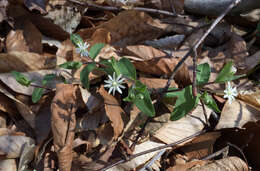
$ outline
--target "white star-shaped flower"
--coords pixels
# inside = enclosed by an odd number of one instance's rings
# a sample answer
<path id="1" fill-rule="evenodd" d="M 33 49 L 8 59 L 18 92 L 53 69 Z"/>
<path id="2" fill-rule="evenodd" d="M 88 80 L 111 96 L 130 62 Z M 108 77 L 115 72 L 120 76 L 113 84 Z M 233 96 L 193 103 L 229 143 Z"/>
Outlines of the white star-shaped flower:
<path id="1" fill-rule="evenodd" d="M 112 92 L 114 96 L 116 90 L 117 91 L 121 94 L 122 94 L 121 88 L 123 89 L 126 87 L 122 85 L 120 85 L 124 82 L 125 78 L 122 78 L 122 77 L 121 73 L 117 78 L 115 73 L 114 71 L 113 76 L 112 78 L 109 74 L 108 77 L 110 79 L 103 81 L 107 84 L 104 85 L 104 87 L 108 87 L 109 89 L 108 93 L 110 94 Z"/>
<path id="2" fill-rule="evenodd" d="M 230 105 L 232 102 L 238 94 L 236 87 L 232 88 L 231 83 L 229 82 L 227 82 L 227 87 L 224 91 L 224 98 L 227 98 Z"/>
<path id="3" fill-rule="evenodd" d="M 87 49 L 89 46 L 90 45 L 86 42 L 82 43 L 84 42 L 80 42 L 77 44 L 76 53 L 78 53 L 82 56 L 80 57 L 85 56 L 87 57 L 89 54 L 88 50 Z"/>

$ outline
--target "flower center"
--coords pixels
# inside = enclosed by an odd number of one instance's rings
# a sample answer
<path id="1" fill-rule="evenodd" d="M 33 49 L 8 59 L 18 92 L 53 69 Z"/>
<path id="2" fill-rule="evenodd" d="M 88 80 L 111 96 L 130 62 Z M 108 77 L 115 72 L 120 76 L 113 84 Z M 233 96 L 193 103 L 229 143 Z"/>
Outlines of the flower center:
<path id="1" fill-rule="evenodd" d="M 230 90 L 228 90 L 227 93 L 227 95 L 232 95 L 232 91 Z"/>
<path id="2" fill-rule="evenodd" d="M 113 81 L 112 84 L 113 87 L 117 86 L 117 82 L 115 81 Z"/>

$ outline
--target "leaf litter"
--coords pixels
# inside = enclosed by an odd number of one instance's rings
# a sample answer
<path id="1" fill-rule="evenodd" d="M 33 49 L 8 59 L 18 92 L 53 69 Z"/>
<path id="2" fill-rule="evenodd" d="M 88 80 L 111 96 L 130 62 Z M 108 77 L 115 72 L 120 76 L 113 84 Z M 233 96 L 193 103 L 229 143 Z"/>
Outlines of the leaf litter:
<path id="1" fill-rule="evenodd" d="M 1 43 L 0 64 L 0 166 L 2 170 L 8 165 L 10 170 L 50 168 L 56 170 L 97 170 L 109 168 L 112 164 L 118 161 L 122 163 L 110 169 L 116 171 L 145 169 L 149 165 L 149 169 L 158 170 L 218 170 L 224 167 L 234 170 L 247 170 L 249 166 L 256 170 L 260 167 L 252 150 L 259 148 L 257 132 L 259 125 L 259 80 L 257 73 L 259 69 L 259 40 L 257 23 L 245 26 L 241 23 L 231 22 L 228 18 L 221 21 L 212 31 L 203 43 L 192 53 L 178 71 L 170 85 L 172 91 L 159 103 L 160 93 L 166 85 L 173 71 L 186 54 L 204 34 L 215 18 L 205 8 L 200 12 L 191 10 L 189 0 L 164 0 L 148 1 L 138 0 L 120 1 L 100 0 L 95 2 L 72 0 L 67 1 L 3 0 L 0 4 Z M 99 66 L 103 66 L 103 61 L 118 60 L 127 58 L 136 69 L 136 75 L 130 78 L 138 78 L 151 94 L 151 102 L 155 108 L 155 115 L 151 118 L 141 112 L 140 105 L 124 100 L 134 84 L 129 79 L 124 85 L 127 89 L 122 89 L 122 93 L 109 94 L 103 83 L 106 69 L 102 70 L 93 69 L 88 73 L 81 71 L 93 61 Z M 236 98 L 230 105 L 224 97 L 225 83 L 206 84 L 205 89 L 198 89 L 199 96 L 193 100 L 194 57 L 196 57 L 197 66 L 198 88 L 206 82 L 214 82 L 223 68 L 230 62 L 237 70 L 237 75 L 246 74 L 243 78 L 232 82 L 239 92 Z M 75 33 L 82 37 L 83 41 L 90 44 L 90 48 L 99 43 L 98 49 L 91 53 L 91 60 L 77 53 L 76 48 L 69 38 L 71 33 Z M 78 70 L 74 69 L 68 70 L 59 68 L 60 64 L 77 60 L 83 66 Z M 28 87 L 19 84 L 12 75 L 13 71 L 21 72 L 27 79 Z M 226 158 L 215 158 L 220 147 L 229 151 Z M 165 154 L 158 157 L 159 152 L 152 149 L 168 144 Z M 83 72 L 90 87 L 85 88 L 79 81 Z M 209 64 L 211 74 L 201 73 L 205 62 Z M 243 141 L 231 141 L 239 136 L 243 137 Z M 202 135 L 196 135 L 200 131 L 208 132 Z M 48 74 L 56 76 L 46 80 Z M 124 73 L 133 74 L 127 68 Z M 193 15 L 202 12 L 202 16 Z M 136 98 L 147 98 L 141 95 Z M 237 14 L 232 18 L 240 18 Z M 233 131 L 237 134 L 227 134 Z M 198 98 L 205 98 L 199 102 Z M 230 154 L 237 154 L 233 158 Z M 256 32 L 251 34 L 250 29 Z M 242 35 L 240 29 L 246 34 Z"/>

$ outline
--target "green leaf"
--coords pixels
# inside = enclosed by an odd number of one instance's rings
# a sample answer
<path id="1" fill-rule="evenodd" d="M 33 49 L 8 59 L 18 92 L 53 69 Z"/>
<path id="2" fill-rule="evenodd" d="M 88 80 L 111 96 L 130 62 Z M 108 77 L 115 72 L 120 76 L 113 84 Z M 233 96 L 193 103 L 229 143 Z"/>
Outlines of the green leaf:
<path id="1" fill-rule="evenodd" d="M 55 78 L 57 76 L 54 74 L 49 74 L 45 75 L 42 81 L 42 83 L 44 86 L 48 84 L 47 83 Z"/>
<path id="2" fill-rule="evenodd" d="M 89 55 L 91 59 L 95 59 L 97 55 L 98 55 L 101 50 L 105 45 L 104 43 L 99 43 L 94 45 L 90 48 Z"/>
<path id="3" fill-rule="evenodd" d="M 209 79 L 211 70 L 209 65 L 208 63 L 204 63 L 197 66 L 197 78 L 196 76 L 197 85 L 201 85 L 207 83 Z"/>
<path id="4" fill-rule="evenodd" d="M 173 113 L 172 111 L 170 120 L 177 120 L 181 118 L 191 111 L 193 108 L 197 106 L 199 100 L 200 94 L 196 94 L 198 95 L 195 97 L 193 96 L 192 91 L 192 87 L 191 85 L 186 87 L 181 91 L 175 92 L 174 93 L 176 97 L 177 95 L 177 99 L 174 108 Z"/>
<path id="5" fill-rule="evenodd" d="M 174 92 L 167 92 L 164 96 L 164 98 L 171 98 L 176 97 L 176 92 L 173 91 L 179 89 L 175 87 L 171 87 L 167 89 L 169 90 L 167 91 L 171 91 L 171 90 Z"/>
<path id="6" fill-rule="evenodd" d="M 151 100 L 149 92 L 146 86 L 143 84 L 138 80 L 137 79 L 135 86 L 132 86 L 129 91 L 128 96 L 123 100 L 126 101 L 133 102 L 137 107 L 139 109 L 144 113 L 151 117 L 153 117 L 155 114 L 155 110 Z"/>
<path id="7" fill-rule="evenodd" d="M 234 73 L 232 71 L 233 61 L 232 63 L 231 61 L 227 63 L 220 72 L 217 77 L 215 81 L 217 83 L 222 83 L 228 81 L 234 80 L 245 76 L 246 75 L 234 75 Z"/>
<path id="8" fill-rule="evenodd" d="M 121 74 L 127 77 L 133 79 L 131 80 L 136 80 L 136 70 L 134 66 L 130 61 L 129 59 L 125 58 L 121 58 L 118 63 L 119 64 L 117 64 Z"/>
<path id="9" fill-rule="evenodd" d="M 78 61 L 69 61 L 71 62 L 66 62 L 62 64 L 59 65 L 59 67 L 67 69 L 78 69 L 82 66 L 82 62 Z"/>
<path id="10" fill-rule="evenodd" d="M 111 62 L 108 61 L 110 60 L 102 60 L 100 63 L 105 66 L 104 68 L 100 67 L 97 69 L 103 71 L 104 72 L 108 75 L 113 75 L 114 72 Z"/>
<path id="11" fill-rule="evenodd" d="M 215 101 L 212 97 L 213 96 L 209 95 L 206 91 L 202 96 L 202 99 L 205 104 L 210 108 L 217 113 L 220 113 L 221 112 L 218 107 Z"/>
<path id="12" fill-rule="evenodd" d="M 28 87 L 31 83 L 33 81 L 31 81 L 25 76 L 19 72 L 15 71 L 12 71 L 11 73 L 15 78 L 17 82 L 24 86 Z"/>
<path id="13" fill-rule="evenodd" d="M 80 73 L 80 79 L 83 86 L 85 88 L 89 89 L 89 73 L 93 71 L 96 67 L 96 64 L 94 63 L 88 63 L 90 64 L 86 65 Z"/>
<path id="14" fill-rule="evenodd" d="M 116 74 L 116 76 L 119 76 L 120 74 L 120 70 L 118 65 L 118 61 L 116 61 L 116 60 L 113 56 L 110 61 L 111 64 L 113 69 Z"/>
<path id="15" fill-rule="evenodd" d="M 83 39 L 77 34 L 71 34 L 70 37 L 71 42 L 72 42 L 77 48 L 79 43 L 84 43 Z"/>
<path id="16" fill-rule="evenodd" d="M 42 88 L 38 88 L 38 87 L 34 89 L 32 96 L 32 101 L 33 103 L 37 103 L 41 98 L 43 94 L 44 89 Z"/>

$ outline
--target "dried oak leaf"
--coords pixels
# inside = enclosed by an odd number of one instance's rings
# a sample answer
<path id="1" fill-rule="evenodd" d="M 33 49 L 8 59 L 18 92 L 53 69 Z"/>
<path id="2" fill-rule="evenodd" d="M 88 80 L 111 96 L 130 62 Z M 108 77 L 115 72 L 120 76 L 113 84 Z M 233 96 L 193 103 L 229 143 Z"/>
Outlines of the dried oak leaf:
<path id="1" fill-rule="evenodd" d="M 168 26 L 167 24 L 163 24 L 158 20 L 154 19 L 147 14 L 143 12 L 128 10 L 120 13 L 115 17 L 108 21 L 103 23 L 94 29 L 84 29 L 79 31 L 78 34 L 80 34 L 84 39 L 88 39 L 91 35 L 95 34 L 95 31 L 99 32 L 99 34 L 96 34 L 95 39 L 101 39 L 102 41 L 104 35 L 111 34 L 111 39 L 109 43 L 118 45 L 122 46 L 134 44 L 146 40 L 150 40 L 159 37 L 162 33 L 167 32 L 166 27 Z M 101 36 L 101 38 L 98 37 Z M 103 30 L 98 30 L 101 29 Z"/>
<path id="2" fill-rule="evenodd" d="M 216 141 L 220 136 L 221 134 L 218 132 L 210 132 L 202 135 L 198 136 L 193 140 L 190 142 L 179 148 L 183 153 L 188 161 L 192 161 L 194 159 L 200 159 L 209 155 L 213 153 L 213 148 Z"/>
<path id="3" fill-rule="evenodd" d="M 136 61 L 133 63 L 137 70 L 148 74 L 152 74 L 158 76 L 164 76 L 162 75 L 170 76 L 173 70 L 179 61 L 179 59 L 177 58 L 161 57 L 159 58 L 154 58 L 150 60 L 142 61 Z M 189 74 L 188 69 L 185 64 L 181 66 L 181 67 L 177 73 L 174 80 L 179 85 L 187 85 L 191 83 Z"/>
<path id="4" fill-rule="evenodd" d="M 107 116 L 112 123 L 111 122 L 114 132 L 114 139 L 117 139 L 118 137 L 122 132 L 124 127 L 124 123 L 122 119 L 122 115 L 126 115 L 125 114 L 123 110 L 120 106 L 118 102 L 115 97 L 111 95 L 105 90 L 103 86 L 99 89 L 99 92 L 101 96 L 102 96 L 104 100 L 105 110 Z"/>
<path id="5" fill-rule="evenodd" d="M 63 171 L 70 171 L 71 169 L 72 157 L 72 150 L 75 131 L 76 123 L 75 113 L 77 108 L 77 99 L 78 87 L 74 85 L 68 84 L 58 84 L 56 87 L 56 94 L 52 101 L 51 107 L 51 111 L 52 115 L 51 117 L 52 121 L 51 121 L 53 137 L 54 139 L 54 144 L 55 150 L 57 154 L 59 163 L 59 169 Z"/>
<path id="6" fill-rule="evenodd" d="M 241 128 L 248 122 L 255 122 L 259 120 L 260 120 L 260 111 L 244 102 L 239 100 L 233 100 L 231 104 L 227 103 L 224 106 L 221 113 L 220 119 L 215 129 L 218 130 L 224 128 Z"/>
<path id="7" fill-rule="evenodd" d="M 140 77 L 139 80 L 144 84 L 150 89 L 155 89 L 164 88 L 168 80 L 167 79 L 151 78 Z M 170 87 L 174 87 L 178 88 L 178 86 L 173 80 L 170 85 Z"/>
<path id="8" fill-rule="evenodd" d="M 202 166 L 206 164 L 208 162 L 206 161 L 198 160 L 200 161 L 191 161 L 187 163 L 183 164 L 177 164 L 174 166 L 167 169 L 167 171 L 186 171 L 191 168 L 195 166 Z"/>
<path id="9" fill-rule="evenodd" d="M 204 117 L 202 106 L 199 104 L 192 112 L 179 120 L 175 121 L 171 121 L 167 123 L 155 133 L 154 137 L 155 137 L 165 143 L 168 144 L 175 142 L 191 135 L 203 129 L 204 128 L 204 124 L 202 121 L 206 122 L 205 121 L 205 115 Z M 206 107 L 206 114 L 208 118 L 209 118 L 211 110 L 212 109 L 210 109 Z M 182 144 L 178 145 L 181 146 Z"/>
<path id="10" fill-rule="evenodd" d="M 225 171 L 248 171 L 249 169 L 246 163 L 241 159 L 237 157 L 228 157 L 223 159 L 217 160 L 216 160 L 203 166 L 199 167 L 194 167 L 190 169 L 186 170 L 189 171 L 220 171 L 218 170 Z"/>
<path id="11" fill-rule="evenodd" d="M 128 55 L 136 57 L 141 61 L 148 60 L 159 57 L 165 57 L 166 55 L 165 53 L 157 49 L 152 47 L 153 46 L 137 45 L 133 45 L 131 46 L 127 46 L 124 48 L 123 49 L 123 53 L 126 55 Z"/>
<path id="12" fill-rule="evenodd" d="M 37 70 L 46 69 L 50 69 L 55 68 L 56 64 L 56 56 L 45 56 L 34 53 L 22 51 L 11 51 L 13 52 L 5 53 L 0 53 L 0 72 L 10 72 L 14 70 L 21 72 Z"/>
<path id="13" fill-rule="evenodd" d="M 7 52 L 14 51 L 24 51 L 33 52 L 41 54 L 42 52 L 43 47 L 41 42 L 42 40 L 42 36 L 40 32 L 31 22 L 31 21 L 25 18 L 23 19 L 19 18 L 19 22 L 15 20 L 15 24 L 16 30 L 11 30 L 7 36 L 6 40 L 6 44 Z"/>

